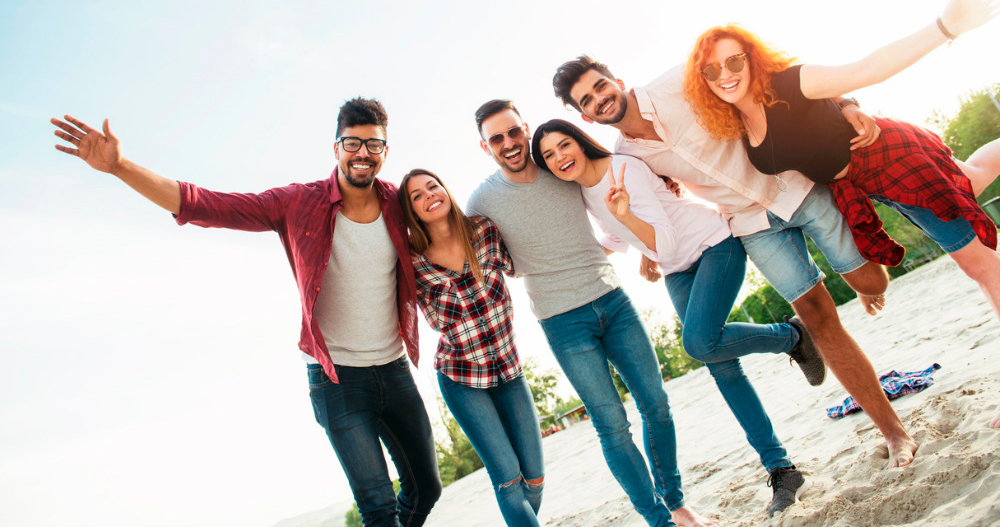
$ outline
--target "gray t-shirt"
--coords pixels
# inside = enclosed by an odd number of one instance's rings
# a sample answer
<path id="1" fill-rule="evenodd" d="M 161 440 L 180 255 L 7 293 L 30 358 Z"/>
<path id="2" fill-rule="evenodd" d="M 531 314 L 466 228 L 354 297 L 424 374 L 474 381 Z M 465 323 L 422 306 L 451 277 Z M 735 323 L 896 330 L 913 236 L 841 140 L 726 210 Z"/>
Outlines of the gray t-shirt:
<path id="1" fill-rule="evenodd" d="M 498 171 L 487 178 L 470 197 L 467 207 L 467 214 L 487 216 L 496 224 L 515 264 L 516 272 L 524 277 L 533 312 L 538 319 L 545 319 L 582 306 L 619 287 L 620 283 L 603 249 L 594 236 L 578 184 L 560 180 L 546 170 L 540 168 L 536 181 L 532 183 L 513 182 Z"/>

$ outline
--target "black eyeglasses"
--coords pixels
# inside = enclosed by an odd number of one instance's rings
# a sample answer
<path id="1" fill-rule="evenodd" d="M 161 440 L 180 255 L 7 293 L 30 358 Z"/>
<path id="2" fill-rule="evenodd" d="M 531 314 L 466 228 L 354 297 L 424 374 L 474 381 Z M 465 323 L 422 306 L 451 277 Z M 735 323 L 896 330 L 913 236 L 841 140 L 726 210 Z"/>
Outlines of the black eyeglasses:
<path id="1" fill-rule="evenodd" d="M 356 137 L 342 137 L 337 140 L 346 152 L 356 152 L 360 150 L 363 143 L 370 154 L 378 154 L 382 153 L 386 145 L 386 140 L 373 138 L 364 140 Z"/>
<path id="2" fill-rule="evenodd" d="M 519 125 L 502 132 L 490 136 L 487 141 L 490 146 L 497 148 L 503 145 L 505 141 L 505 136 L 514 141 L 518 141 L 524 137 L 523 125 Z"/>
<path id="3" fill-rule="evenodd" d="M 746 53 L 740 53 L 729 57 L 725 60 L 724 65 L 726 69 L 733 73 L 739 73 L 745 68 L 746 62 Z M 717 80 L 721 77 L 722 69 L 718 64 L 709 64 L 700 71 L 707 82 L 713 82 Z"/>

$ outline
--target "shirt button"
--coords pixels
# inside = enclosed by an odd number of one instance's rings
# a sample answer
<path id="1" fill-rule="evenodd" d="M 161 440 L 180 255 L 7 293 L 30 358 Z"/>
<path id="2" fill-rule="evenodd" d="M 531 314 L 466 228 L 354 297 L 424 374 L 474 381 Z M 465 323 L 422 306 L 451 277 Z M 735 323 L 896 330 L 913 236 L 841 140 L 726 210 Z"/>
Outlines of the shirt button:
<path id="1" fill-rule="evenodd" d="M 307 231 L 305 234 L 305 236 L 310 236 L 310 232 Z"/>
<path id="2" fill-rule="evenodd" d="M 323 263 L 324 266 L 328 266 L 328 263 L 330 262 L 327 261 Z"/>
<path id="3" fill-rule="evenodd" d="M 319 287 L 317 287 L 315 288 L 317 292 L 319 292 L 321 288 Z"/>

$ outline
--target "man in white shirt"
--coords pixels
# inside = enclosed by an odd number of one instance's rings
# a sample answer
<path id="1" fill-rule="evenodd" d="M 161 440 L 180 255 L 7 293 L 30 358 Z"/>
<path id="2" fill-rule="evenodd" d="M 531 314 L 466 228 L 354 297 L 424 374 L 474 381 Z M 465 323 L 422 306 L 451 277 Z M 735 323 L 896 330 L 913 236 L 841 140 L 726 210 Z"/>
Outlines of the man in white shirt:
<path id="1" fill-rule="evenodd" d="M 866 261 L 858 252 L 845 221 L 836 209 L 828 188 L 813 183 L 797 172 L 785 172 L 773 177 L 762 174 L 752 167 L 741 143 L 716 141 L 701 127 L 683 94 L 681 68 L 677 66 L 645 87 L 625 91 L 625 83 L 615 77 L 605 65 L 583 56 L 560 66 L 552 82 L 557 96 L 582 113 L 584 120 L 613 126 L 621 132 L 614 151 L 643 159 L 654 171 L 681 181 L 692 194 L 716 204 L 727 219 L 734 234 L 741 239 L 752 261 L 781 295 L 788 300 L 812 336 L 828 367 L 877 425 L 888 443 L 891 468 L 911 463 L 917 447 L 886 398 L 871 363 L 841 323 L 832 298 L 822 282 L 823 276 L 806 249 L 803 233 L 808 234 L 828 258 L 833 268 L 857 291 L 870 314 L 881 308 L 881 294 L 889 283 L 884 268 Z"/>

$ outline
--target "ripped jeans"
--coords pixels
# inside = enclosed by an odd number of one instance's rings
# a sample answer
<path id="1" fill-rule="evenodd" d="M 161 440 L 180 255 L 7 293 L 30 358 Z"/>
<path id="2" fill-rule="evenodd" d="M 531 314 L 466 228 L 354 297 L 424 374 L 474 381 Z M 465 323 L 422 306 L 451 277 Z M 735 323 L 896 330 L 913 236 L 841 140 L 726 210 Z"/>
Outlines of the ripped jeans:
<path id="1" fill-rule="evenodd" d="M 508 526 L 538 527 L 537 512 L 540 506 L 543 484 L 539 480 L 544 477 L 541 437 L 536 410 L 528 384 L 523 375 L 495 387 L 483 389 L 469 387 L 456 382 L 438 372 L 438 381 L 445 402 L 483 462 L 492 484 L 501 513 Z"/>

